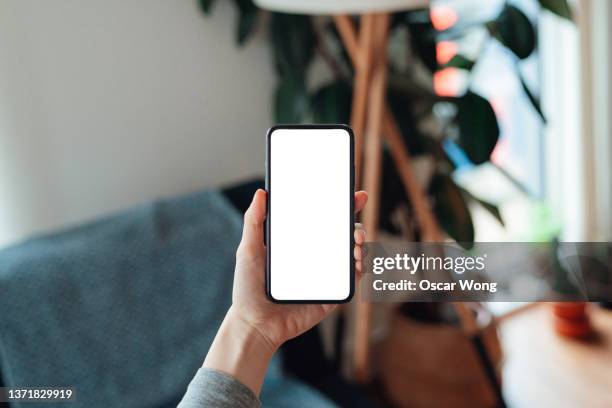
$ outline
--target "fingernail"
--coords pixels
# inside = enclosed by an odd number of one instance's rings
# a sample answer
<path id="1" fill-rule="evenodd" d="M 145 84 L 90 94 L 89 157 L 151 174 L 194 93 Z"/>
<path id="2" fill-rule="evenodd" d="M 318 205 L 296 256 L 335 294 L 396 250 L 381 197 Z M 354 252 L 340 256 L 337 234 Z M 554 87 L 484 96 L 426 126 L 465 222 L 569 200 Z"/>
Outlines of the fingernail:
<path id="1" fill-rule="evenodd" d="M 262 191 L 261 189 L 257 189 L 253 196 L 252 201 L 253 202 L 254 202 L 258 194 L 260 194 L 260 191 Z"/>

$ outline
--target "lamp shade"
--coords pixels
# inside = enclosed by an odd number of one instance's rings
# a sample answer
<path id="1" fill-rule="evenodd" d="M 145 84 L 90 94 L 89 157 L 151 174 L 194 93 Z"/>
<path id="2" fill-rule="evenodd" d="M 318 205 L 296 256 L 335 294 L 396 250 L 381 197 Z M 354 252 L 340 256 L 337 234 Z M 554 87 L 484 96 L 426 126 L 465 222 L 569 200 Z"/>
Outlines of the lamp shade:
<path id="1" fill-rule="evenodd" d="M 430 0 L 253 0 L 258 7 L 268 10 L 297 14 L 326 15 L 339 14 L 360 14 L 372 12 L 390 12 L 421 8 L 428 6 Z"/>

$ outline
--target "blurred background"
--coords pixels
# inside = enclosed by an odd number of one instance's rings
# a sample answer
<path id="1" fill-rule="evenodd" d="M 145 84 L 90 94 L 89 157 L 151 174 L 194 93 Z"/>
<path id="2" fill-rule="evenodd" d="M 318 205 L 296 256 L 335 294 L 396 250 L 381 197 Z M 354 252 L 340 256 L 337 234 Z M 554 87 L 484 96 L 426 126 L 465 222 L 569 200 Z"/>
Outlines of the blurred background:
<path id="1" fill-rule="evenodd" d="M 206 299 L 218 312 L 193 316 L 189 309 L 203 307 L 196 291 L 190 305 L 181 295 L 186 287 L 210 289 L 215 296 L 230 284 L 221 272 L 230 270 L 242 210 L 264 174 L 264 131 L 274 123 L 349 123 L 354 70 L 332 18 L 265 11 L 249 0 L 147 1 L 0 0 L 0 261 L 1 377 L 5 385 L 60 385 L 61 381 L 104 389 L 100 405 L 173 406 L 203 357 L 229 297 Z M 612 234 L 612 147 L 610 55 L 612 7 L 607 0 L 431 0 L 392 14 L 388 44 L 389 62 L 387 100 L 412 158 L 412 168 L 447 239 L 468 244 L 477 241 L 609 241 Z M 360 385 L 351 380 L 351 335 L 350 310 L 287 346 L 273 380 L 293 380 L 309 406 L 500 406 L 499 392 L 508 406 L 612 406 L 612 314 L 605 305 L 496 304 L 474 307 L 484 324 L 476 334 L 462 335 L 447 304 L 407 304 L 377 308 L 371 341 L 375 356 L 371 381 Z M 171 370 L 160 360 L 154 390 L 142 384 L 118 385 L 123 363 L 105 358 L 112 342 L 131 335 L 136 345 L 123 355 L 142 358 L 163 346 L 169 356 L 183 345 L 181 335 L 139 353 L 136 343 L 148 341 L 125 328 L 135 319 L 161 332 L 198 333 Z M 383 156 L 380 219 L 382 239 L 421 240 L 423 236 L 388 149 Z M 206 236 L 219 230 L 219 248 L 226 243 L 228 255 L 176 239 Z M 61 357 L 46 350 L 48 339 L 59 344 L 95 344 L 92 349 Z M 121 281 L 158 266 L 163 258 L 162 283 L 143 289 L 144 281 Z M 109 290 L 108 302 L 89 296 L 105 284 L 90 277 L 106 275 L 125 287 Z M 81 322 L 68 329 L 58 311 L 77 310 L 82 301 L 92 314 L 72 316 Z M 39 354 L 47 361 L 38 376 L 28 373 L 29 356 Z M 107 318 L 112 329 L 92 332 L 100 313 Z M 197 203 L 209 206 L 210 218 L 192 213 Z M 150 315 L 157 307 L 169 313 L 163 324 Z M 228 224 L 209 225 L 211 216 Z M 142 244 L 121 247 L 130 238 Z M 148 400 L 131 395 L 148 392 Z M 70 373 L 55 378 L 54 370 Z"/>

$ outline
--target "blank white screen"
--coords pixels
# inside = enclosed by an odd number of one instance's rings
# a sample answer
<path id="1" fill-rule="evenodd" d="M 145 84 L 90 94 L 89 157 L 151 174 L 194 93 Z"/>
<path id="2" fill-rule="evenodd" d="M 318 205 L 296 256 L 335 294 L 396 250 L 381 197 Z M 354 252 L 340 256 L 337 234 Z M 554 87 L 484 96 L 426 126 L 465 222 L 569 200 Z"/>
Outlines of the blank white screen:
<path id="1" fill-rule="evenodd" d="M 350 135 L 344 129 L 276 129 L 270 136 L 270 149 L 269 153 L 270 179 L 270 291 L 273 298 L 279 300 L 344 300 L 350 295 L 351 237 L 351 192 Z"/>

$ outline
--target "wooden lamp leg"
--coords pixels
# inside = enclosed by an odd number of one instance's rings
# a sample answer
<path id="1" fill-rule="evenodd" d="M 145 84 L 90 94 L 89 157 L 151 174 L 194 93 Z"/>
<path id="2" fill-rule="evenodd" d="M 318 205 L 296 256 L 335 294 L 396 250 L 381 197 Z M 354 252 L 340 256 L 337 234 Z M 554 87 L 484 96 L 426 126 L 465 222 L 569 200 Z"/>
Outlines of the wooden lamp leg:
<path id="1" fill-rule="evenodd" d="M 371 43 L 373 58 L 371 76 L 369 83 L 367 120 L 364 145 L 363 183 L 364 189 L 369 193 L 369 201 L 363 213 L 362 221 L 367 231 L 369 240 L 376 240 L 376 236 L 380 198 L 380 190 L 382 175 L 382 127 L 386 94 L 387 74 L 387 63 L 386 52 L 389 18 L 388 14 L 377 14 L 370 18 L 374 19 L 373 39 Z M 361 298 L 357 304 L 357 317 L 355 329 L 355 344 L 354 367 L 356 381 L 365 382 L 369 379 L 369 336 L 371 324 L 372 304 Z"/>
<path id="2" fill-rule="evenodd" d="M 356 190 L 361 188 L 363 138 L 365 128 L 367 109 L 368 94 L 370 86 L 370 74 L 372 62 L 372 56 L 374 33 L 374 15 L 369 14 L 362 17 L 360 31 L 356 33 L 351 17 L 347 15 L 334 15 L 334 21 L 353 64 L 355 71 L 350 121 L 355 137 L 355 186 Z M 339 316 L 339 324 L 343 326 L 343 317 Z M 344 312 L 344 306 L 339 311 Z"/>
<path id="3" fill-rule="evenodd" d="M 390 147 L 390 151 L 401 178 L 404 187 L 415 208 L 416 217 L 419 222 L 426 242 L 440 242 L 443 237 L 437 222 L 430 208 L 423 190 L 416 180 L 412 172 L 410 155 L 402 137 L 401 133 L 389 108 L 385 102 L 383 125 L 383 135 Z M 356 69 L 359 73 L 359 66 L 363 64 L 361 56 L 361 44 L 362 32 L 365 27 L 361 29 L 358 40 L 355 27 L 350 17 L 346 15 L 334 16 L 335 23 L 347 52 L 351 58 Z M 360 121 L 351 122 L 351 126 L 357 125 L 360 134 L 364 123 Z M 365 108 L 357 108 L 353 106 L 353 111 L 365 112 Z M 354 105 L 361 98 L 354 95 L 353 100 Z M 355 88 L 357 94 L 358 80 L 356 75 Z M 368 64 L 368 74 L 370 69 Z"/>
<path id="4" fill-rule="evenodd" d="M 356 72 L 354 88 L 351 124 L 355 133 L 361 135 L 366 125 L 363 158 L 363 186 L 369 195 L 369 201 L 362 215 L 362 221 L 368 233 L 368 240 L 375 240 L 376 236 L 380 198 L 382 147 L 381 137 L 384 120 L 387 73 L 387 35 L 390 18 L 388 14 L 367 14 L 362 17 L 359 38 L 350 17 L 345 15 L 333 17 L 347 51 L 353 62 Z M 369 377 L 369 336 L 371 324 L 371 304 L 361 299 L 356 305 L 354 366 L 355 379 L 360 382 L 366 382 Z M 360 149 L 356 147 L 356 180 L 360 180 L 362 164 Z M 359 135 L 356 143 L 362 143 Z"/>
<path id="5" fill-rule="evenodd" d="M 359 40 L 360 51 L 357 55 L 358 61 L 356 65 L 356 71 L 351 118 L 351 124 L 356 136 L 355 163 L 356 172 L 355 177 L 355 186 L 360 189 L 363 164 L 362 160 L 364 140 L 363 136 L 366 124 L 367 106 L 368 98 L 370 90 L 370 78 L 372 66 L 372 57 L 374 34 L 374 18 L 371 14 L 363 17 L 362 27 Z"/>
<path id="6" fill-rule="evenodd" d="M 415 209 L 415 215 L 422 229 L 425 242 L 442 242 L 443 235 L 430 207 L 422 187 L 418 183 L 412 172 L 410 156 L 397 125 L 390 110 L 384 100 L 384 90 L 386 82 L 386 55 L 375 55 L 376 68 L 372 68 L 372 57 L 375 49 L 386 50 L 386 39 L 388 28 L 388 16 L 384 17 L 381 23 L 375 23 L 375 15 L 364 15 L 358 39 L 351 17 L 343 15 L 333 17 L 345 47 L 355 66 L 356 73 L 351 121 L 352 126 L 357 136 L 356 161 L 356 177 L 361 171 L 361 141 L 366 113 L 366 100 L 370 91 L 370 107 L 373 111 L 368 112 L 368 125 L 367 140 L 375 139 L 367 142 L 366 153 L 365 187 L 370 194 L 370 200 L 363 217 L 370 239 L 375 239 L 378 220 L 380 177 L 380 159 L 383 148 L 380 139 L 382 119 L 382 129 L 405 189 Z M 369 337 L 371 313 L 371 304 L 361 301 L 357 306 L 357 312 L 354 361 L 356 380 L 364 382 L 368 377 L 369 353 Z M 466 305 L 457 302 L 453 304 L 460 318 L 462 328 L 469 336 L 478 330 L 474 316 Z M 376 35 L 374 25 L 379 27 Z"/>

